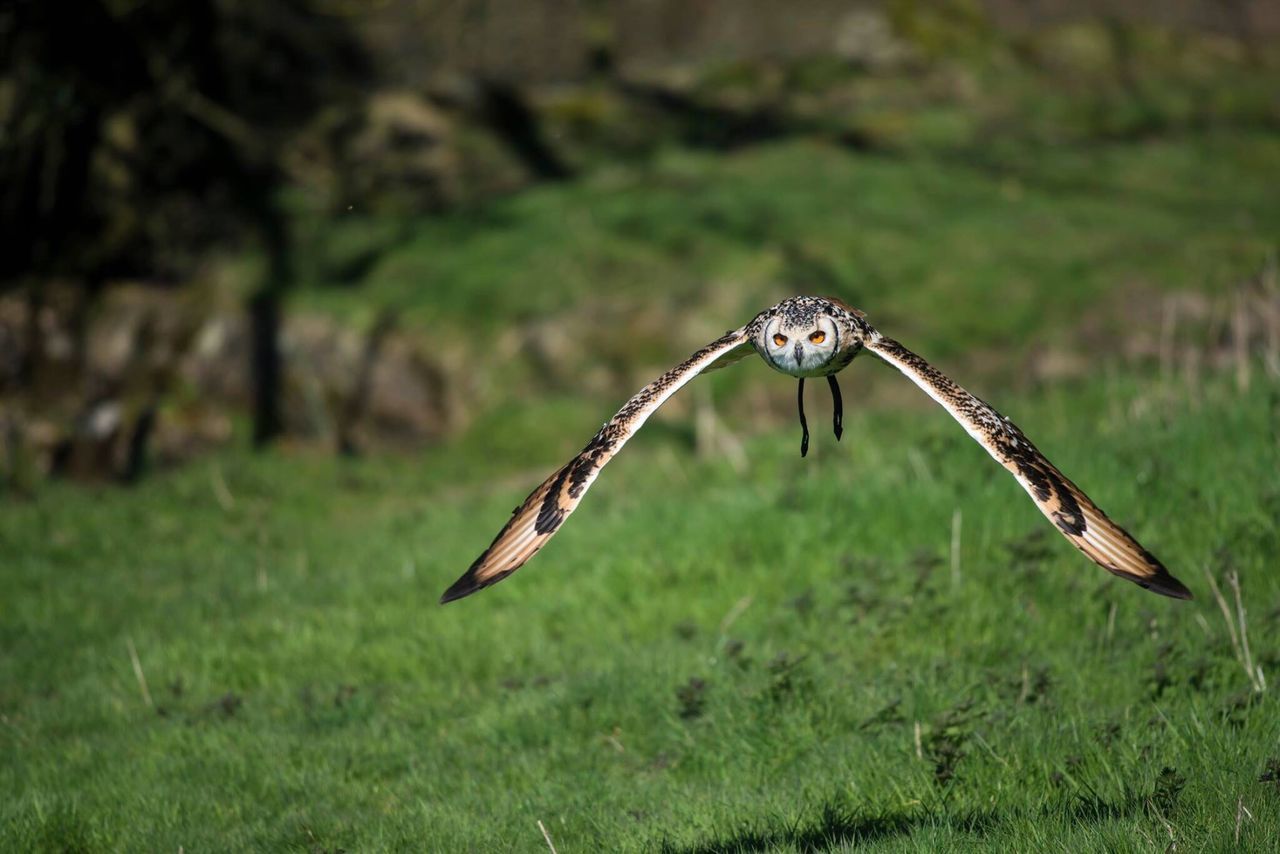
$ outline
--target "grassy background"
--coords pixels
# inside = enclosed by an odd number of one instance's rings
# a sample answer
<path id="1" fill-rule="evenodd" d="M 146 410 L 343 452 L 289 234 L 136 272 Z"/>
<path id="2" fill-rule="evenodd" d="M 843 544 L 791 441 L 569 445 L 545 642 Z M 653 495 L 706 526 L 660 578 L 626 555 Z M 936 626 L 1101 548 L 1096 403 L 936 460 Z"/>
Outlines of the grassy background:
<path id="1" fill-rule="evenodd" d="M 1241 803 L 1240 844 L 1262 849 L 1280 832 L 1275 791 L 1257 779 L 1277 753 L 1280 715 L 1272 694 L 1252 694 L 1202 573 L 1241 572 L 1254 654 L 1273 672 L 1280 587 L 1272 570 L 1280 496 L 1273 481 L 1280 399 L 1273 388 L 1244 395 L 1215 383 L 1196 407 L 1172 393 L 1135 418 L 1126 402 L 1152 394 L 1142 384 L 1119 381 L 1007 403 L 1026 429 L 1198 593 L 1191 604 L 1158 598 L 1100 572 L 1051 533 L 1015 484 L 940 413 L 852 414 L 844 444 L 821 435 L 809 460 L 797 459 L 792 434 L 753 440 L 749 473 L 690 459 L 660 439 L 638 438 L 547 552 L 506 584 L 445 609 L 434 598 L 483 545 L 527 483 L 452 485 L 396 464 L 226 457 L 122 494 L 59 490 L 2 518 L 8 588 L 3 607 L 3 835 L 15 849 L 175 848 L 538 850 L 542 819 L 561 849 L 767 850 L 868 842 L 888 849 L 981 844 L 1007 849 L 1133 850 L 1229 848 Z M 958 573 L 951 572 L 952 518 L 961 512 Z M 134 646 L 152 699 L 145 701 L 129 657 Z"/>
<path id="2" fill-rule="evenodd" d="M 747 437 L 747 469 L 694 455 L 680 410 L 637 438 L 550 547 L 511 581 L 446 609 L 434 604 L 533 484 L 574 450 L 633 388 L 574 389 L 604 332 L 577 335 L 584 358 L 556 388 L 515 393 L 524 375 L 477 348 L 478 397 L 491 402 L 460 439 L 412 458 L 351 460 L 232 452 L 120 491 L 53 486 L 0 510 L 0 837 L 10 849 L 540 850 L 542 820 L 560 850 L 791 850 L 825 847 L 1165 850 L 1255 847 L 1280 837 L 1280 791 L 1258 779 L 1280 752 L 1280 711 L 1272 693 L 1251 691 L 1204 573 L 1240 572 L 1254 658 L 1273 674 L 1277 657 L 1280 390 L 1259 370 L 1247 392 L 1220 375 L 1185 383 L 1123 362 L 1121 336 L 1089 339 L 1089 377 L 1045 386 L 1024 380 L 1029 356 L 1044 346 L 1082 347 L 1082 317 L 1123 336 L 1155 333 L 1160 293 L 1195 289 L 1210 297 L 1257 269 L 1280 233 L 1280 205 L 1263 175 L 1280 173 L 1280 146 L 1271 135 L 1241 131 L 1112 144 L 1016 149 L 991 162 L 939 152 L 867 158 L 812 141 L 765 146 L 720 158 L 669 152 L 640 174 L 606 174 L 428 223 L 364 274 L 362 293 L 317 287 L 299 301 L 348 316 L 393 303 L 446 349 L 565 312 L 605 318 L 649 302 L 690 310 L 692 321 L 653 338 L 632 365 L 659 369 L 789 291 L 836 291 L 1001 408 L 1197 593 L 1191 604 L 1157 598 L 1098 570 L 1056 537 L 1016 485 L 957 427 L 892 372 L 862 359 L 846 373 L 846 439 L 838 446 L 825 430 L 824 404 L 810 404 L 815 448 L 801 461 L 794 424 Z M 728 412 L 757 384 L 786 399 L 793 387 L 754 361 L 704 381 Z M 355 222 L 314 238 L 331 253 L 316 276 L 378 237 L 378 223 Z M 738 409 L 744 434 L 772 421 Z M 974 351 L 998 355 L 999 367 L 978 365 Z"/>
<path id="3" fill-rule="evenodd" d="M 305 241 L 309 283 L 294 304 L 368 325 L 381 310 L 393 309 L 401 327 L 426 337 L 431 355 L 460 388 L 466 419 L 507 418 L 512 405 L 543 406 L 548 398 L 589 403 L 584 424 L 696 348 L 784 297 L 799 292 L 837 295 L 866 311 L 873 324 L 970 377 L 978 372 L 1000 385 L 1027 385 L 1029 361 L 1050 351 L 1119 355 L 1132 338 L 1160 335 L 1164 294 L 1220 294 L 1257 272 L 1280 233 L 1280 200 L 1263 176 L 1280 174 L 1280 137 L 1264 132 L 1225 129 L 1122 143 L 1055 145 L 1016 143 L 868 156 L 809 139 L 750 148 L 726 157 L 671 149 L 641 169 L 600 171 L 568 186 L 538 188 L 471 212 L 396 224 L 356 217 L 312 228 Z M 790 415 L 790 389 L 745 371 L 728 380 L 730 390 L 753 384 Z M 529 327 L 557 343 L 546 358 L 529 358 Z M 736 409 L 732 393 L 723 399 L 730 415 L 758 418 L 759 403 Z M 332 277 L 356 265 L 359 279 L 341 285 Z M 375 247 L 392 246 L 369 265 L 356 264 Z M 582 442 L 575 431 L 565 449 Z"/>
<path id="4" fill-rule="evenodd" d="M 639 170 L 601 171 L 569 186 L 537 188 L 474 211 L 398 225 L 411 235 L 361 274 L 358 287 L 334 287 L 331 277 L 384 238 L 390 225 L 357 217 L 310 232 L 311 287 L 299 303 L 366 317 L 385 305 L 397 306 L 406 322 L 442 337 L 442 343 L 538 317 L 571 312 L 590 300 L 676 301 L 698 310 L 712 302 L 717 326 L 738 322 L 722 315 L 727 308 L 751 316 L 768 299 L 804 288 L 835 289 L 882 320 L 904 325 L 936 351 L 962 352 L 972 343 L 1004 345 L 1060 329 L 1064 311 L 1079 312 L 1121 283 L 1166 290 L 1220 284 L 1252 274 L 1273 243 L 1280 216 L 1280 202 L 1263 177 L 1280 173 L 1280 148 L 1273 134 L 1236 130 L 1139 141 L 1068 146 L 1021 145 L 901 155 L 854 155 L 835 145 L 803 140 L 751 148 L 727 157 L 672 149 Z M 995 289 L 1006 296 L 980 312 L 966 307 Z M 707 295 L 732 290 L 728 307 Z"/>

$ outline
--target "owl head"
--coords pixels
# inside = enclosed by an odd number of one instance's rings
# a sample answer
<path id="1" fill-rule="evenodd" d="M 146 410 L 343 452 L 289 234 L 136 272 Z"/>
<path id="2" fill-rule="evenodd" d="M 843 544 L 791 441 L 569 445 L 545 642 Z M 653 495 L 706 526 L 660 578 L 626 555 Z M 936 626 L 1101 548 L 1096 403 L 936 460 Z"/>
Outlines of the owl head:
<path id="1" fill-rule="evenodd" d="M 818 297 L 796 297 L 784 301 L 760 317 L 754 343 L 757 350 L 775 370 L 796 377 L 814 377 L 828 375 L 839 362 L 838 358 L 854 344 L 847 321 L 848 311 L 827 299 Z"/>

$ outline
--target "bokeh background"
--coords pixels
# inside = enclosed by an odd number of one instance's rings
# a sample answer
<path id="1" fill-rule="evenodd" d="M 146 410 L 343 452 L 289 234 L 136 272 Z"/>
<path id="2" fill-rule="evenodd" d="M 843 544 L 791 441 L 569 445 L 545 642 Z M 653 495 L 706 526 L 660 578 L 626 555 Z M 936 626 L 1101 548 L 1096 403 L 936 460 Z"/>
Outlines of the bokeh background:
<path id="1" fill-rule="evenodd" d="M 1280 356 L 1280 4 L 1266 0 L 789 0 L 15 0 L 0 10 L 0 843 L 15 849 L 539 850 L 549 838 L 564 850 L 802 850 L 847 846 L 1102 850 L 1266 848 L 1277 836 L 1280 714 L 1265 681 L 1276 666 Z M 558 540 L 512 581 L 444 610 L 434 605 L 528 490 L 577 449 L 631 393 L 708 341 L 797 292 L 836 295 L 1008 414 L 1197 593 L 1192 605 L 1163 602 L 1102 574 L 1057 540 L 1007 477 L 910 383 L 864 359 L 843 374 L 847 435 L 835 444 L 824 389 L 809 402 L 815 448 L 799 461 L 793 385 L 752 359 L 681 391 L 612 467 Z"/>
<path id="2" fill-rule="evenodd" d="M 339 2 L 121 2 L 16 2 L 0 18 L 4 46 L 0 364 L 6 489 L 27 494 L 44 475 L 126 480 L 232 442 L 285 440 L 346 452 L 447 442 L 496 413 L 562 396 L 612 403 L 698 344 L 791 292 L 836 293 L 926 352 L 1009 383 L 1086 370 L 1080 357 L 1155 357 L 1162 319 L 1177 306 L 1212 339 L 1230 306 L 1209 303 L 1269 269 L 1275 233 L 1273 133 L 1278 119 L 1275 55 L 1280 16 L 1273 3 L 1230 0 L 1167 3 L 845 2 Z"/>

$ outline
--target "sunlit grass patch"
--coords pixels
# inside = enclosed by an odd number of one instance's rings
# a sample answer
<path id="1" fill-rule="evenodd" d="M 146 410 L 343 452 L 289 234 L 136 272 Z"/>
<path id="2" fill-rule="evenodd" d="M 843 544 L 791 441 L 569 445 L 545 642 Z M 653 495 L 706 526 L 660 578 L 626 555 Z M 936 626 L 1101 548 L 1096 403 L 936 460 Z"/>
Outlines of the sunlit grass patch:
<path id="1" fill-rule="evenodd" d="M 561 535 L 527 567 L 494 589 L 441 609 L 434 600 L 486 542 L 541 470 L 486 485 L 452 479 L 467 458 L 483 466 L 483 442 L 425 455 L 420 464 L 228 456 L 216 459 L 231 504 L 215 495 L 207 465 L 160 476 L 138 489 L 94 494 L 55 486 L 30 505 L 10 505 L 0 523 L 6 553 L 0 700 L 4 837 L 18 847 L 538 848 L 540 819 L 560 849 L 790 850 L 824 846 L 1122 849 L 1234 846 L 1263 849 L 1277 833 L 1274 787 L 1258 781 L 1279 752 L 1280 710 L 1246 679 L 1202 572 L 1239 571 L 1254 656 L 1267 674 L 1280 663 L 1268 638 L 1280 607 L 1280 585 L 1269 569 L 1277 542 L 1274 484 L 1257 472 L 1276 468 L 1274 394 L 1264 383 L 1245 395 L 1214 381 L 1197 407 L 1180 395 L 1119 377 L 1072 390 L 998 400 L 1050 456 L 1192 587 L 1195 602 L 1164 600 L 1101 572 L 1060 541 L 1009 478 L 940 411 L 849 412 L 844 443 L 817 434 L 809 459 L 799 460 L 791 431 L 748 441 L 748 469 L 693 459 L 673 435 L 640 436 L 608 470 Z M 1113 403 L 1158 395 L 1141 415 Z"/>

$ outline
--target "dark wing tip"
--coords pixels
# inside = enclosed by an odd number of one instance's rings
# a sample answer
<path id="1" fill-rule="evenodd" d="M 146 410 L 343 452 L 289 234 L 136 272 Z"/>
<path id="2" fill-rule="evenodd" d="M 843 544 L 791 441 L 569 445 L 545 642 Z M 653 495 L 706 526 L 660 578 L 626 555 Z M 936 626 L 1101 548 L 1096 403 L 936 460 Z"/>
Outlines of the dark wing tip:
<path id="1" fill-rule="evenodd" d="M 465 597 L 481 589 L 482 585 L 476 583 L 470 571 L 453 583 L 440 597 L 439 604 L 443 605 Z"/>
<path id="2" fill-rule="evenodd" d="M 1189 589 L 1169 572 L 1165 566 L 1152 554 L 1148 551 L 1139 547 L 1144 561 L 1151 570 L 1151 574 L 1144 577 L 1127 576 L 1145 589 L 1169 597 L 1184 600 L 1192 600 L 1193 596 Z"/>
<path id="3" fill-rule="evenodd" d="M 1165 570 L 1156 575 L 1138 582 L 1145 588 L 1159 594 L 1169 597 L 1184 600 L 1192 600 L 1193 596 L 1189 589 L 1180 581 Z"/>
<path id="4" fill-rule="evenodd" d="M 477 569 L 487 554 L 485 553 L 459 578 L 443 593 L 439 601 L 441 605 L 469 596 L 498 579 L 493 579 L 487 582 L 477 580 Z"/>
<path id="5" fill-rule="evenodd" d="M 490 553 L 486 550 L 468 570 L 443 593 L 439 601 L 441 605 L 466 597 L 484 588 L 492 585 L 502 580 L 512 573 L 515 568 L 481 578 L 479 570 Z"/>

